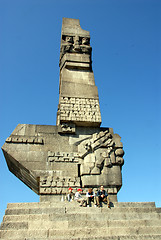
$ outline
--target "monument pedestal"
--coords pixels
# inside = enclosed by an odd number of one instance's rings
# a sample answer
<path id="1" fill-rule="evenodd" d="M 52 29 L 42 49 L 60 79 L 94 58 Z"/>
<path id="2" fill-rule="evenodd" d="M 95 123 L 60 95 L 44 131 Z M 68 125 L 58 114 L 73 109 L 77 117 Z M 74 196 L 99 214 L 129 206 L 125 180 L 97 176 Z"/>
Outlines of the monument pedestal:
<path id="1" fill-rule="evenodd" d="M 73 240 L 90 240 L 94 239 L 103 240 L 153 240 L 151 239 L 160 240 L 161 238 L 161 208 L 156 208 L 154 202 L 140 203 L 131 203 L 115 202 L 110 210 L 105 204 L 102 208 L 90 207 L 79 207 L 78 202 L 62 202 L 57 202 L 21 203 L 12 203 L 8 204 L 6 211 L 0 230 L 0 239 L 7 240 L 7 239 L 18 240 L 52 240 L 56 239 Z"/>

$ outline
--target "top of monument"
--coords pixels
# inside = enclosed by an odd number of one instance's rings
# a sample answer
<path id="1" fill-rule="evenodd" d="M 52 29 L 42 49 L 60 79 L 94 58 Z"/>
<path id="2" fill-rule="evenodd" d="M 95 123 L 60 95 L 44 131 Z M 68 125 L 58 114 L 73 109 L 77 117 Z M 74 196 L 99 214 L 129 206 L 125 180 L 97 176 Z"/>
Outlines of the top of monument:
<path id="1" fill-rule="evenodd" d="M 80 25 L 79 19 L 63 18 L 61 37 L 60 56 L 60 60 L 59 64 L 60 68 L 60 79 L 59 98 L 59 102 L 57 116 L 57 125 L 65 124 L 70 122 L 75 124 L 78 126 L 100 126 L 101 122 L 101 116 L 99 104 L 98 91 L 97 87 L 95 85 L 94 75 L 92 69 L 92 65 L 91 56 L 92 48 L 90 44 L 90 36 L 89 31 L 86 31 L 81 28 Z"/>
<path id="2" fill-rule="evenodd" d="M 84 30 L 81 28 L 79 19 L 63 18 L 62 27 L 62 35 L 73 35 L 71 36 L 75 35 L 73 36 L 78 35 L 84 37 L 90 37 L 90 35 L 89 31 Z"/>

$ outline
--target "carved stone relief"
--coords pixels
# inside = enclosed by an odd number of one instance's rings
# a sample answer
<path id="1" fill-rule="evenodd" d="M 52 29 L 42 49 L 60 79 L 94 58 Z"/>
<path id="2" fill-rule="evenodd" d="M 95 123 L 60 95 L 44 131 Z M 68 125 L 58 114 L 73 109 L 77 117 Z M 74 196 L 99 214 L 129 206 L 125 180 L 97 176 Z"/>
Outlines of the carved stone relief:
<path id="1" fill-rule="evenodd" d="M 58 130 L 59 133 L 66 133 L 64 134 L 69 133 L 75 133 L 76 129 L 75 128 L 75 124 L 73 123 L 69 123 L 71 122 L 65 123 L 66 122 L 60 124 L 62 125 L 59 125 Z"/>
<path id="2" fill-rule="evenodd" d="M 23 137 L 25 136 L 21 137 L 16 137 L 17 136 L 13 137 L 8 137 L 6 140 L 7 143 L 19 143 L 28 144 L 26 143 L 31 144 L 44 144 L 44 142 L 43 138 L 37 137 Z"/>
<path id="3" fill-rule="evenodd" d="M 90 45 L 90 38 L 78 36 L 79 35 L 74 36 L 62 35 L 62 40 L 60 54 L 60 59 L 62 58 L 65 53 L 80 53 L 91 54 L 92 49 Z"/>
<path id="4" fill-rule="evenodd" d="M 76 188 L 80 187 L 80 178 L 78 177 L 67 177 L 49 176 L 43 176 L 45 177 L 40 177 L 40 194 L 64 194 L 68 191 L 67 190 L 69 187 Z"/>
<path id="5" fill-rule="evenodd" d="M 101 122 L 101 116 L 100 112 L 99 101 L 96 99 L 75 98 L 66 97 L 61 97 L 60 102 L 60 107 L 59 112 L 60 116 L 60 120 L 67 121 L 71 120 L 72 121 L 87 121 L 88 119 L 88 122 Z"/>
<path id="6" fill-rule="evenodd" d="M 68 188 L 71 187 L 72 187 L 74 192 L 76 192 L 78 188 L 82 187 L 81 186 L 80 182 L 80 178 L 75 177 L 75 178 L 68 177 L 64 178 L 52 176 L 43 176 L 45 177 L 40 177 L 39 184 L 39 194 L 55 194 L 53 195 L 60 194 L 65 194 L 68 192 Z M 110 187 L 105 190 L 110 194 L 116 194 L 118 189 Z M 84 188 L 83 191 L 85 193 L 87 192 L 88 188 Z M 98 188 L 93 188 L 94 192 L 97 192 Z"/>
<path id="7" fill-rule="evenodd" d="M 107 168 L 111 167 L 114 165 L 118 165 L 122 166 L 124 162 L 123 158 L 124 152 L 122 148 L 116 148 L 115 143 L 113 140 L 112 134 L 107 130 L 103 131 L 98 134 L 97 133 L 92 135 L 91 138 L 89 138 L 81 142 L 78 147 L 80 157 L 84 160 L 82 165 L 81 166 L 81 175 L 99 175 L 108 172 L 104 169 Z"/>
<path id="8" fill-rule="evenodd" d="M 74 153 L 73 151 L 73 153 L 61 152 L 54 152 L 48 151 L 48 162 L 78 162 L 79 160 L 79 155 L 78 153 Z"/>

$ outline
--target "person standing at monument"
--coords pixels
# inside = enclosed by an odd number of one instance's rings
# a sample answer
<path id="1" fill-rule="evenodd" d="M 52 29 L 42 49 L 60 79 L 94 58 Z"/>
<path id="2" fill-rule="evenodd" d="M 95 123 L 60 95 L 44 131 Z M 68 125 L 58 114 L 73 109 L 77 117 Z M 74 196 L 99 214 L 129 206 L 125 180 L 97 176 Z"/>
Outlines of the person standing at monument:
<path id="1" fill-rule="evenodd" d="M 80 206 L 82 206 L 86 207 L 87 205 L 87 204 L 86 200 L 82 197 L 81 192 L 82 194 L 82 189 L 79 188 L 75 194 L 75 199 L 79 204 L 80 202 Z"/>
<path id="2" fill-rule="evenodd" d="M 89 188 L 87 194 L 86 192 L 87 204 L 88 207 L 91 206 L 91 202 L 93 202 L 95 205 L 96 206 L 95 194 L 93 190 L 91 189 L 93 188 Z"/>
<path id="3" fill-rule="evenodd" d="M 107 203 L 108 208 L 110 208 L 110 201 L 109 197 L 107 193 L 104 189 L 104 186 L 101 186 L 96 195 L 96 202 L 98 207 L 100 207 L 100 203 L 103 202 Z"/>

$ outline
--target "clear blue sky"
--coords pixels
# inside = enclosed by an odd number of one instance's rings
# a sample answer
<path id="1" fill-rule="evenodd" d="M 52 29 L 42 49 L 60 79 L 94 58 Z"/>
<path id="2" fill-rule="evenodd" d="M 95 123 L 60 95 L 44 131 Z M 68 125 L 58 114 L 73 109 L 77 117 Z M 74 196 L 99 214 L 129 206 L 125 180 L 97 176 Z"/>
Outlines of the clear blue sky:
<path id="1" fill-rule="evenodd" d="M 123 167 L 123 186 L 118 195 L 118 201 L 155 201 L 157 206 L 161 206 L 161 0 L 91 0 L 87 1 L 63 0 L 0 0 L 0 79 L 1 83 L 0 94 L 0 147 L 19 123 L 55 125 L 58 101 L 59 67 L 59 55 L 62 17 L 76 18 L 80 19 L 81 27 L 90 31 L 93 51 L 93 67 L 96 84 L 98 87 L 99 93 L 103 127 L 111 127 L 122 137 L 125 153 L 125 163 Z M 0 155 L 0 222 L 8 202 L 29 202 L 39 201 L 39 197 L 12 174 L 8 169 L 1 150 Z"/>

